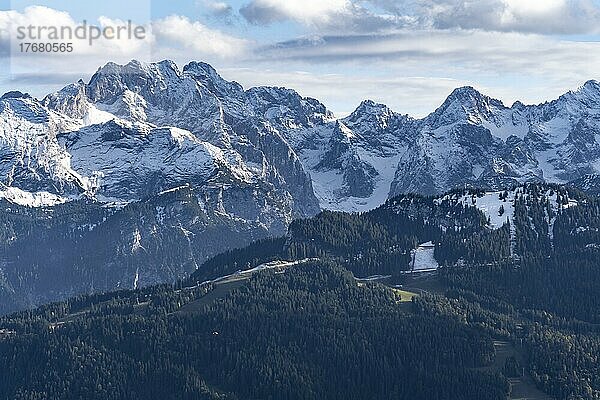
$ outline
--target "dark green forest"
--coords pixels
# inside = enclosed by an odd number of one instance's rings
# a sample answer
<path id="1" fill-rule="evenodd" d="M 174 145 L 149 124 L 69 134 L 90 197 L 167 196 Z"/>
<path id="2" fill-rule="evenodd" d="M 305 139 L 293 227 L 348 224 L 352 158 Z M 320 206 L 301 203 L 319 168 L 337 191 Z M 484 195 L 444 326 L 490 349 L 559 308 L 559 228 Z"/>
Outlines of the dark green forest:
<path id="1" fill-rule="evenodd" d="M 165 287 L 141 293 L 125 292 L 112 299 L 87 298 L 45 307 L 34 313 L 23 312 L 2 320 L 3 326 L 17 333 L 0 342 L 0 358 L 3 365 L 13 365 L 0 371 L 0 398 L 114 399 L 181 398 L 323 399 L 407 398 L 426 399 L 503 399 L 507 390 L 507 382 L 501 375 L 478 372 L 473 368 L 487 364 L 495 354 L 489 335 L 451 318 L 412 314 L 398 306 L 398 295 L 381 285 L 359 286 L 348 271 L 331 262 L 310 262 L 278 274 L 270 271 L 256 276 L 221 300 L 208 304 L 194 312 L 177 312 L 181 304 L 202 297 L 205 290 L 174 292 Z M 50 322 L 89 306 L 85 315 L 58 326 Z M 147 305 L 137 306 L 140 296 L 150 299 Z"/>
<path id="2" fill-rule="evenodd" d="M 228 251 L 206 261 L 191 276 L 175 283 L 127 291 L 80 296 L 0 318 L 0 362 L 11 367 L 0 369 L 0 398 L 13 399 L 505 399 L 511 393 L 510 379 L 525 373 L 539 389 L 557 399 L 600 400 L 600 201 L 563 186 L 529 185 L 515 189 L 511 198 L 501 192 L 498 199 L 513 211 L 511 221 L 493 230 L 486 215 L 468 204 L 483 193 L 475 190 L 456 191 L 439 198 L 406 195 L 392 199 L 374 211 L 358 214 L 324 212 L 314 218 L 292 222 L 286 237 L 256 241 L 248 247 Z M 410 288 L 416 280 L 408 272 L 414 247 L 432 240 L 440 270 L 428 278 L 435 281 L 437 289 L 423 288 L 410 302 L 396 287 Z M 507 359 L 501 368 L 492 368 L 498 356 L 494 343 L 500 340 L 511 344 L 523 357 Z M 278 259 L 298 262 L 251 273 L 240 272 Z M 382 283 L 363 282 L 354 278 L 389 274 Z"/>

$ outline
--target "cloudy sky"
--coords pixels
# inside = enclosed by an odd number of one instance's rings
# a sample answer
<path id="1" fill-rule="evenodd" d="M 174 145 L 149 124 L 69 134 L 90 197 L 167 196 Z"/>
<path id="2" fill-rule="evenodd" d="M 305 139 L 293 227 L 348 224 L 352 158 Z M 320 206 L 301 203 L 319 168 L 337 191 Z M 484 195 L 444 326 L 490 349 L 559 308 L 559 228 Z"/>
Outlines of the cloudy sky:
<path id="1" fill-rule="evenodd" d="M 396 111 L 418 116 L 427 114 L 440 104 L 453 88 L 469 84 L 509 104 L 518 99 L 527 103 L 538 103 L 555 98 L 565 91 L 575 89 L 589 79 L 600 79 L 600 0 L 172 0 L 106 0 L 91 2 L 76 0 L 52 1 L 0 0 L 0 91 L 22 90 L 39 97 L 81 78 L 87 81 L 93 72 L 108 61 L 125 62 L 133 58 L 145 61 L 173 60 L 181 66 L 191 60 L 203 60 L 215 66 L 226 79 L 238 81 L 246 87 L 261 85 L 287 86 L 322 101 L 339 116 L 349 113 L 365 98 L 387 104 Z M 15 34 L 18 26 L 79 26 L 84 22 L 101 27 L 123 25 L 129 20 L 146 29 L 145 39 L 98 40 L 92 45 L 77 42 L 73 54 L 37 55 L 20 53 Z"/>

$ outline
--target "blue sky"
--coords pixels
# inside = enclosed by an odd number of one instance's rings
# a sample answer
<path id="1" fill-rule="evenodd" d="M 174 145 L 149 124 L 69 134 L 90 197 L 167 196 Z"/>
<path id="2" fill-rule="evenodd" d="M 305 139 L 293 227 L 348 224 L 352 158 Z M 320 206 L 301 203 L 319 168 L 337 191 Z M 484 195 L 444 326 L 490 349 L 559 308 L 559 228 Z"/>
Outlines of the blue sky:
<path id="1" fill-rule="evenodd" d="M 600 0 L 197 0 L 153 1 L 144 0 L 60 1 L 0 0 L 0 91 L 21 90 L 40 97 L 80 78 L 87 80 L 98 67 L 110 61 L 121 62 L 134 58 L 149 62 L 169 58 L 182 66 L 194 59 L 213 64 L 226 79 L 235 80 L 247 87 L 258 85 L 274 85 L 294 88 L 304 95 L 318 98 L 339 115 L 347 114 L 366 98 L 387 104 L 396 111 L 417 116 L 425 115 L 438 106 L 453 88 L 469 84 L 509 104 L 518 99 L 527 103 L 536 103 L 552 99 L 568 90 L 575 89 L 589 79 L 600 79 Z M 92 46 L 79 47 L 72 55 L 44 55 L 18 54 L 13 28 L 22 24 L 78 26 L 85 18 L 91 24 L 106 26 L 128 20 L 148 28 L 149 34 L 146 41 L 100 41 Z"/>

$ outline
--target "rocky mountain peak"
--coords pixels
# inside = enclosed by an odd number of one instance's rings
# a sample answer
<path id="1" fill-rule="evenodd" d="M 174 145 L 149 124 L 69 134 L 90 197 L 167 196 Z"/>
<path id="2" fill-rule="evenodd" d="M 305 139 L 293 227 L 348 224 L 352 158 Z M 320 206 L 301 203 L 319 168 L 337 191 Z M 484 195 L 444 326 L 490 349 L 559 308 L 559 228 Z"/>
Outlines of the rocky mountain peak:
<path id="1" fill-rule="evenodd" d="M 44 98 L 42 102 L 46 107 L 66 114 L 73 118 L 82 118 L 88 110 L 88 107 L 86 95 L 86 85 L 81 79 L 76 83 L 70 84 L 58 91 L 48 95 Z"/>
<path id="2" fill-rule="evenodd" d="M 309 204 L 307 216 L 317 210 L 315 193 L 324 208 L 363 210 L 379 205 L 387 195 L 395 175 L 405 181 L 395 185 L 399 191 L 418 191 L 423 188 L 408 185 L 408 181 L 431 182 L 430 189 L 443 190 L 468 183 L 475 186 L 489 182 L 521 181 L 529 175 L 558 182 L 569 182 L 585 173 L 596 172 L 598 148 L 596 134 L 600 129 L 596 115 L 600 114 L 600 83 L 593 80 L 552 102 L 528 107 L 517 101 L 511 108 L 469 86 L 455 89 L 431 115 L 419 120 L 395 112 L 383 104 L 366 99 L 346 118 L 338 119 L 319 101 L 283 87 L 258 87 L 245 90 L 238 83 L 227 81 L 209 64 L 194 60 L 181 69 L 170 60 L 147 64 L 133 60 L 124 65 L 109 63 L 99 69 L 87 84 L 80 81 L 48 96 L 41 103 L 18 92 L 5 94 L 0 103 L 11 122 L 10 129 L 17 129 L 20 118 L 39 125 L 38 129 L 48 134 L 54 153 L 69 158 L 51 136 L 71 131 L 68 143 L 73 168 L 58 177 L 52 164 L 47 182 L 75 182 L 75 186 L 92 187 L 78 182 L 85 178 L 94 179 L 96 170 L 102 172 L 98 194 L 114 188 L 113 193 L 118 193 L 118 174 L 112 174 L 116 159 L 122 160 L 121 168 L 125 169 L 127 157 L 153 155 L 140 165 L 151 188 L 166 188 L 172 183 L 186 180 L 171 180 L 159 173 L 152 157 L 169 153 L 182 168 L 193 165 L 195 156 L 215 160 L 215 176 L 235 175 L 245 182 L 263 182 L 291 196 L 289 206 L 301 210 L 303 202 Z M 122 136 L 123 130 L 108 122 L 116 118 L 140 129 L 139 134 Z M 18 151 L 20 156 L 32 154 L 46 162 L 49 155 L 24 151 L 25 145 L 12 141 L 10 152 Z M 86 163 L 88 146 L 109 151 L 105 158 L 95 157 L 95 164 Z M 367 177 L 370 181 L 369 190 L 351 189 Z M 303 189 L 284 189 L 292 184 Z M 95 140 L 87 144 L 86 136 Z"/>
<path id="3" fill-rule="evenodd" d="M 0 98 L 0 113 L 8 113 L 6 122 L 11 122 L 8 118 L 12 117 L 17 118 L 29 123 L 47 123 L 50 118 L 48 111 L 37 99 L 30 96 L 30 95 L 15 91 L 16 92 L 9 92 Z M 11 135 L 10 129 L 2 133 L 6 136 Z"/>
<path id="4" fill-rule="evenodd" d="M 218 73 L 214 67 L 207 63 L 199 61 L 192 61 L 184 66 L 183 71 L 184 72 L 200 77 L 204 77 L 209 78 L 215 80 L 224 80 Z"/>
<path id="5" fill-rule="evenodd" d="M 377 118 L 387 118 L 395 113 L 384 104 L 378 103 L 371 100 L 363 100 L 360 104 L 346 119 L 347 121 L 356 122 L 366 117 L 367 118 L 374 116 Z"/>
<path id="6" fill-rule="evenodd" d="M 246 93 L 248 99 L 257 113 L 271 122 L 286 129 L 295 129 L 301 127 L 308 127 L 321 124 L 334 119 L 333 114 L 322 103 L 315 99 L 302 96 L 294 90 L 281 87 L 269 87 L 264 86 L 247 89 Z"/>
<path id="7" fill-rule="evenodd" d="M 492 108 L 504 108 L 504 104 L 499 100 L 495 99 L 483 94 L 473 87 L 471 86 L 465 86 L 456 89 L 450 94 L 442 106 L 446 105 L 457 104 L 469 110 L 488 111 Z"/>
<path id="8" fill-rule="evenodd" d="M 24 93 L 19 91 L 10 91 L 8 92 L 7 92 L 0 97 L 0 100 L 8 99 L 13 98 L 31 98 L 31 97 L 28 93 Z"/>
<path id="9" fill-rule="evenodd" d="M 429 125 L 433 130 L 441 126 L 459 122 L 467 122 L 473 124 L 479 124 L 484 121 L 493 120 L 496 114 L 503 110 L 507 109 L 501 101 L 487 96 L 470 86 L 465 86 L 453 90 L 440 107 L 436 111 L 426 118 Z"/>
<path id="10" fill-rule="evenodd" d="M 375 150 L 387 147 L 384 142 L 391 140 L 394 141 L 393 137 L 404 137 L 407 130 L 407 126 L 414 120 L 406 115 L 402 115 L 394 112 L 385 104 L 377 103 L 371 100 L 364 100 L 352 114 L 342 120 L 346 126 L 354 131 L 359 135 L 366 139 Z M 388 140 L 384 140 L 384 136 L 388 136 Z"/>
<path id="11" fill-rule="evenodd" d="M 170 61 L 164 61 L 157 63 L 142 63 L 136 60 L 133 60 L 124 65 L 120 65 L 110 62 L 96 72 L 92 77 L 87 87 L 87 93 L 91 100 L 95 102 L 100 102 L 111 104 L 117 99 L 121 97 L 126 90 L 139 94 L 146 98 L 152 98 L 168 88 L 170 84 L 174 83 L 181 79 L 182 74 L 176 64 Z"/>
<path id="12" fill-rule="evenodd" d="M 195 80 L 206 86 L 218 95 L 224 96 L 239 95 L 239 92 L 243 92 L 243 87 L 239 84 L 237 82 L 225 80 L 211 65 L 204 62 L 193 61 L 184 66 L 183 73 L 191 77 Z"/>
<path id="13" fill-rule="evenodd" d="M 518 100 L 512 104 L 511 109 L 520 110 L 518 111 L 524 110 L 527 106 L 522 102 Z"/>
<path id="14" fill-rule="evenodd" d="M 586 81 L 582 87 L 583 90 L 590 91 L 597 95 L 600 94 L 600 82 L 596 80 L 595 81 L 594 79 Z"/>
<path id="15" fill-rule="evenodd" d="M 583 85 L 575 91 L 567 93 L 564 97 L 568 100 L 575 101 L 586 107 L 600 108 L 600 82 L 593 80 L 589 80 Z"/>

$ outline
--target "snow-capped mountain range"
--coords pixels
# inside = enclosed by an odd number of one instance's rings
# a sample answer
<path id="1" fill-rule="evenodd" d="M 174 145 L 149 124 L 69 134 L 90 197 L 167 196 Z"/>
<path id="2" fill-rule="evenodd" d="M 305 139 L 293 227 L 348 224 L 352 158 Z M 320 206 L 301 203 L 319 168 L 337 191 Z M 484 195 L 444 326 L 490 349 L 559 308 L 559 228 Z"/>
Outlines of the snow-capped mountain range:
<path id="1" fill-rule="evenodd" d="M 375 208 L 392 195 L 410 192 L 437 194 L 456 187 L 472 186 L 495 189 L 517 183 L 535 181 L 565 183 L 584 179 L 589 183 L 600 171 L 600 84 L 593 80 L 553 101 L 538 105 L 527 105 L 517 102 L 510 107 L 469 87 L 457 88 L 437 110 L 421 120 L 399 114 L 380 104 L 365 100 L 349 117 L 338 119 L 320 102 L 284 88 L 261 87 L 245 90 L 238 83 L 226 81 L 208 64 L 193 61 L 181 69 L 171 61 L 147 64 L 133 61 L 126 65 L 108 64 L 98 70 L 86 85 L 82 80 L 39 100 L 18 92 L 7 93 L 0 99 L 0 196 L 25 205 L 48 205 L 83 196 L 103 202 L 132 202 L 185 184 L 206 189 L 212 198 L 206 205 L 232 217 L 255 220 L 267 229 L 281 232 L 292 218 L 314 215 L 320 209 L 359 211 Z"/>

